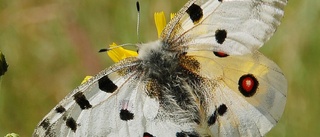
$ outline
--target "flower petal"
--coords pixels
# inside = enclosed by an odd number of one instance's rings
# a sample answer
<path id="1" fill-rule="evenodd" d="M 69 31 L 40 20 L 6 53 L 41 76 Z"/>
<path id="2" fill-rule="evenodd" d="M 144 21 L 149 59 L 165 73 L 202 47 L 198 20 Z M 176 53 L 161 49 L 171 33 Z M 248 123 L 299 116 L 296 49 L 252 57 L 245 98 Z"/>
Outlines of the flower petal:
<path id="1" fill-rule="evenodd" d="M 81 83 L 82 84 L 86 82 L 91 78 L 93 77 L 91 76 L 86 76 Z"/>
<path id="2" fill-rule="evenodd" d="M 110 45 L 110 49 L 111 50 L 107 51 L 108 56 L 115 62 L 119 62 L 119 61 L 129 57 L 134 57 L 138 56 L 138 53 L 135 51 L 125 49 L 120 46 L 119 46 L 115 43 L 114 43 Z"/>
<path id="3" fill-rule="evenodd" d="M 165 17 L 164 12 L 157 12 L 154 14 L 155 24 L 157 29 L 158 35 L 158 37 L 159 39 L 162 32 L 166 25 L 166 21 Z"/>

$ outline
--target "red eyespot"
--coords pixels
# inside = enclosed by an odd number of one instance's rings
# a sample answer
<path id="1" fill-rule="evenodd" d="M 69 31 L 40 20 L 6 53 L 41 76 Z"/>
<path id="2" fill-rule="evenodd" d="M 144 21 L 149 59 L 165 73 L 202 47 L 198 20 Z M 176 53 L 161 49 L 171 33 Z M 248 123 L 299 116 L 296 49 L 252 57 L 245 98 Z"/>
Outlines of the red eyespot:
<path id="1" fill-rule="evenodd" d="M 218 57 L 225 57 L 229 56 L 229 55 L 223 52 L 212 52 Z"/>
<path id="2" fill-rule="evenodd" d="M 252 78 L 251 77 L 247 77 L 243 79 L 242 83 L 241 83 L 243 88 L 246 92 L 250 92 L 252 89 L 254 85 L 254 82 Z"/>
<path id="3" fill-rule="evenodd" d="M 238 82 L 238 86 L 239 86 L 238 88 L 241 93 L 246 97 L 250 97 L 254 95 L 255 94 L 259 84 L 256 78 L 251 74 L 248 74 L 241 76 Z"/>

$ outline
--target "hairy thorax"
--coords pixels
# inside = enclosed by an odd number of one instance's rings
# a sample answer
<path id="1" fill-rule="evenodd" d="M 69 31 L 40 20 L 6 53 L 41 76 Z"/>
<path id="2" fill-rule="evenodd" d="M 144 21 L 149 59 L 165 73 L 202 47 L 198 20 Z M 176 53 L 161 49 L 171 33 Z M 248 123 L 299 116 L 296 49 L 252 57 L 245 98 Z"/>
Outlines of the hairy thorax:
<path id="1" fill-rule="evenodd" d="M 199 87 L 195 87 L 195 85 L 201 85 L 202 78 L 197 74 L 197 67 L 199 67 L 199 63 L 191 57 L 186 56 L 186 54 L 182 52 L 172 51 L 167 50 L 165 44 L 159 41 L 146 44 L 140 46 L 138 58 L 141 60 L 141 65 L 139 69 L 143 69 L 142 79 L 146 84 L 147 93 L 150 97 L 155 98 L 160 100 L 161 111 L 167 112 L 165 113 L 159 113 L 158 118 L 169 118 L 177 120 L 182 121 L 181 119 L 185 119 L 184 123 L 185 122 L 199 123 L 200 119 L 199 111 L 201 103 L 199 101 L 202 96 L 201 91 L 199 91 Z"/>

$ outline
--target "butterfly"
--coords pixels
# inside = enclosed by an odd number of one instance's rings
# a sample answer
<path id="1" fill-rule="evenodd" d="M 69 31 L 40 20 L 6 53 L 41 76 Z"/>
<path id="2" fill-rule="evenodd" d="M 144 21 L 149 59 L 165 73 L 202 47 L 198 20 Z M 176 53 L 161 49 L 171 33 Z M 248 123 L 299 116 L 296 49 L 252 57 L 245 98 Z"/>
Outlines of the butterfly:
<path id="1" fill-rule="evenodd" d="M 258 49 L 274 34 L 284 13 L 283 9 L 287 3 L 287 0 L 189 0 L 168 24 L 163 31 L 160 38 L 152 43 L 137 44 L 138 49 L 138 56 L 125 59 L 104 70 L 75 89 L 68 95 L 40 121 L 34 132 L 33 136 L 98 136 L 123 137 L 127 136 L 134 137 L 183 137 L 187 136 L 194 137 L 199 136 L 203 137 L 224 136 L 264 136 L 279 120 L 285 108 L 287 87 L 287 82 L 279 67 L 273 62 L 260 53 Z"/>

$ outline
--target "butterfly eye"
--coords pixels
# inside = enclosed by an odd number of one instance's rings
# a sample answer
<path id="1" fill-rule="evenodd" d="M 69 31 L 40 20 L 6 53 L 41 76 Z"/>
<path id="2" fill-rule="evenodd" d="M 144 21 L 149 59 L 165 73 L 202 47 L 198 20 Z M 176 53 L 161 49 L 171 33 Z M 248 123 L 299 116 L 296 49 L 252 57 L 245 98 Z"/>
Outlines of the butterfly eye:
<path id="1" fill-rule="evenodd" d="M 241 93 L 246 97 L 250 97 L 254 95 L 255 94 L 259 84 L 257 79 L 251 74 L 247 74 L 242 76 L 241 76 L 238 82 L 239 87 L 238 88 Z"/>

